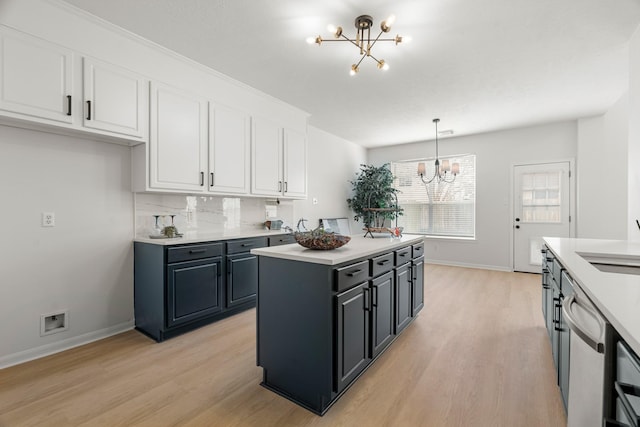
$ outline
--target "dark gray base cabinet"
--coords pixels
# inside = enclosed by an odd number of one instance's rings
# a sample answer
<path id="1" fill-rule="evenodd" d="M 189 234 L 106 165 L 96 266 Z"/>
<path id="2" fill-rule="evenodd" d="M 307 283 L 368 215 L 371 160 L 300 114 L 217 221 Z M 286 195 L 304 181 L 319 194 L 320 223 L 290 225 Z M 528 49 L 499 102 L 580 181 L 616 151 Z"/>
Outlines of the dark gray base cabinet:
<path id="1" fill-rule="evenodd" d="M 251 248 L 267 246 L 267 238 L 252 238 L 226 241 L 164 246 L 140 242 L 134 243 L 134 305 L 136 329 L 159 342 L 171 337 L 188 331 L 255 306 L 258 275 L 257 270 L 257 258 L 248 252 Z"/>
<path id="2" fill-rule="evenodd" d="M 263 386 L 320 415 L 324 414 L 329 408 L 414 319 L 424 304 L 424 275 L 422 271 L 424 263 L 421 253 L 424 243 L 418 243 L 417 258 L 412 260 L 412 246 L 335 266 L 323 265 L 263 256 L 259 257 L 258 319 L 257 330 L 257 364 L 263 367 Z"/>

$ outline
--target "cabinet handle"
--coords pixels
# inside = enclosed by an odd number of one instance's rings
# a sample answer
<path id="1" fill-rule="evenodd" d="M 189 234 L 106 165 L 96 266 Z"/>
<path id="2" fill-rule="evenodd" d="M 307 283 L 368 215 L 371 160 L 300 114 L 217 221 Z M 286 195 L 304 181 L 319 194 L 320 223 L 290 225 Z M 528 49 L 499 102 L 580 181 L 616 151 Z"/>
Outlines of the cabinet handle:
<path id="1" fill-rule="evenodd" d="M 399 256 L 402 257 L 407 257 L 405 256 L 409 253 L 407 252 L 403 252 L 405 253 L 400 253 Z"/>
<path id="2" fill-rule="evenodd" d="M 284 184 L 284 192 L 288 192 L 288 181 L 285 181 Z"/>
<path id="3" fill-rule="evenodd" d="M 91 101 L 89 100 L 86 101 L 87 105 L 87 115 L 86 119 L 89 120 L 91 120 Z"/>
<path id="4" fill-rule="evenodd" d="M 282 190 L 282 181 L 278 181 L 278 192 L 281 192 Z"/>
<path id="5" fill-rule="evenodd" d="M 353 277 L 362 273 L 364 271 L 360 270 L 355 270 L 352 272 L 347 273 L 347 276 L 352 277 Z"/>
<path id="6" fill-rule="evenodd" d="M 71 116 L 72 114 L 72 97 L 71 95 L 67 95 L 67 116 Z"/>
<path id="7" fill-rule="evenodd" d="M 200 186 L 204 186 L 204 172 L 200 172 Z"/>
<path id="8" fill-rule="evenodd" d="M 370 288 L 366 287 L 363 289 L 364 297 L 364 305 L 363 309 L 366 311 L 371 311 L 369 298 L 370 297 L 369 293 L 369 289 Z"/>
<path id="9" fill-rule="evenodd" d="M 240 245 L 243 247 L 249 247 L 254 246 L 254 243 L 244 243 Z"/>
<path id="10" fill-rule="evenodd" d="M 380 265 L 381 266 L 386 264 L 391 261 L 389 260 L 383 260 L 378 262 L 377 261 L 377 265 Z"/>
<path id="11" fill-rule="evenodd" d="M 196 250 L 189 250 L 190 255 L 191 254 L 195 254 L 204 253 L 206 252 L 206 249 L 200 249 Z"/>
<path id="12" fill-rule="evenodd" d="M 214 174 L 212 171 L 210 174 L 210 187 L 213 187 L 214 185 Z"/>
<path id="13" fill-rule="evenodd" d="M 373 286 L 372 289 L 372 306 L 377 307 L 378 305 L 378 297 L 377 286 Z"/>

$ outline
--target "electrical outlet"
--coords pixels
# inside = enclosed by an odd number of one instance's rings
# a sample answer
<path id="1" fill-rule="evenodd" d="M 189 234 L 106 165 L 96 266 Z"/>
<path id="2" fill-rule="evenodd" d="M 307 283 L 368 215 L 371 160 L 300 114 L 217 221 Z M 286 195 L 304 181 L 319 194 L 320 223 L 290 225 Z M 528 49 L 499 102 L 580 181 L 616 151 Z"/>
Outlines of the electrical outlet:
<path id="1" fill-rule="evenodd" d="M 53 212 L 43 212 L 42 215 L 42 227 L 54 227 L 55 225 L 55 213 Z"/>

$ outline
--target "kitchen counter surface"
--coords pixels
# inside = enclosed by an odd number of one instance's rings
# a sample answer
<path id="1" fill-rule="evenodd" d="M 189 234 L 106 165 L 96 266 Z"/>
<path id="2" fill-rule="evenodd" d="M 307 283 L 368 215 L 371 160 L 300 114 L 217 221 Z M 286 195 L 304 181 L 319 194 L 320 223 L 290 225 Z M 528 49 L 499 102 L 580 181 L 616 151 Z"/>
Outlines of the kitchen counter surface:
<path id="1" fill-rule="evenodd" d="M 319 264 L 332 265 L 336 265 L 356 259 L 366 257 L 373 254 L 392 250 L 413 244 L 422 242 L 425 236 L 419 235 L 404 235 L 400 238 L 380 237 L 373 238 L 358 236 L 351 236 L 350 242 L 339 248 L 331 250 L 315 250 L 307 249 L 297 244 L 292 244 L 266 248 L 251 249 L 251 253 L 257 255 Z"/>
<path id="2" fill-rule="evenodd" d="M 636 353 L 640 355 L 640 275 L 614 273 L 601 271 L 580 255 L 592 258 L 597 257 L 606 261 L 607 258 L 616 263 L 622 260 L 630 264 L 640 266 L 640 242 L 587 239 L 553 238 L 544 238 L 548 248 L 556 255 L 569 274 L 580 286 L 600 311 Z"/>
<path id="3" fill-rule="evenodd" d="M 192 243 L 237 239 L 241 238 L 262 237 L 276 236 L 289 233 L 284 230 L 245 229 L 234 229 L 221 232 L 207 232 L 189 231 L 184 233 L 182 237 L 172 238 L 167 238 L 155 239 L 147 237 L 138 237 L 134 238 L 134 242 L 140 242 L 161 245 L 172 245 Z"/>

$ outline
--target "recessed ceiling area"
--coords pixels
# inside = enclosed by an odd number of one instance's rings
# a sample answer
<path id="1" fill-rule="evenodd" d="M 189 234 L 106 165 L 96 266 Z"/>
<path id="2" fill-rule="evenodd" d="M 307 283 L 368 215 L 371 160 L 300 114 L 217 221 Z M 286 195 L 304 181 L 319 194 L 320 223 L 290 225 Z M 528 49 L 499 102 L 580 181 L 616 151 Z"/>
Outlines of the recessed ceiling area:
<path id="1" fill-rule="evenodd" d="M 457 136 L 603 114 L 628 88 L 628 41 L 640 22 L 640 0 L 618 0 L 614 3 L 597 0 L 487 0 L 480 2 L 453 0 L 345 1 L 243 0 L 65 0 L 75 6 L 310 113 L 310 125 L 366 147 L 373 147 L 433 139 L 432 119 L 439 116 L 441 130 L 453 130 Z M 389 64 L 388 71 L 379 70 L 374 62 L 365 58 L 357 75 L 350 76 L 351 65 L 359 59 L 358 50 L 347 43 L 306 44 L 306 38 L 319 35 L 330 39 L 327 24 L 341 25 L 348 36 L 355 35 L 354 18 L 364 14 L 372 16 L 375 29 L 392 12 L 397 17 L 389 35 L 411 36 L 412 42 L 377 44 L 371 52 Z"/>

